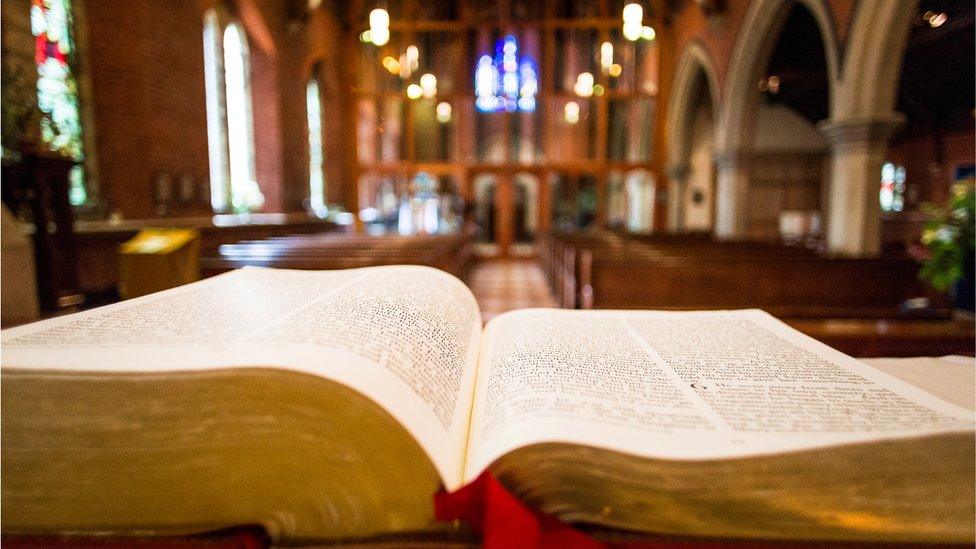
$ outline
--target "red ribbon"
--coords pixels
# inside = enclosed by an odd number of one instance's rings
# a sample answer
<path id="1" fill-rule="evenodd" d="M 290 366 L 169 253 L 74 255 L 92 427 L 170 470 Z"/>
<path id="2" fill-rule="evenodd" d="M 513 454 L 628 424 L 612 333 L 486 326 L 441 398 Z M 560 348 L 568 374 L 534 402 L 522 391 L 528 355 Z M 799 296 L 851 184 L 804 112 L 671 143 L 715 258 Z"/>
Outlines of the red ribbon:
<path id="1" fill-rule="evenodd" d="M 606 546 L 580 531 L 553 517 L 527 507 L 501 485 L 490 473 L 484 472 L 474 481 L 452 493 L 442 492 L 435 495 L 435 514 L 437 519 L 443 521 L 462 520 L 482 536 L 485 549 L 518 548 L 549 549 L 590 549 L 605 548 Z"/>

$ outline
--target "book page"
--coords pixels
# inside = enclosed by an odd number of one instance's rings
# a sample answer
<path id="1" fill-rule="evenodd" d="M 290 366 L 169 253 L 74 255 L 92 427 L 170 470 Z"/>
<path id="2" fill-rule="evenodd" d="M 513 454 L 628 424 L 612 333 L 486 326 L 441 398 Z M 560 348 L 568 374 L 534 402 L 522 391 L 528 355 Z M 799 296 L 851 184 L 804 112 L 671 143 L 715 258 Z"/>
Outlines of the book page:
<path id="1" fill-rule="evenodd" d="M 3 367 L 76 372 L 174 372 L 226 368 L 268 367 L 289 369 L 328 378 L 358 390 L 387 410 L 419 441 L 449 488 L 460 482 L 481 329 L 480 315 L 475 299 L 464 284 L 447 273 L 427 267 L 399 266 L 337 271 L 301 271 L 247 268 L 189 285 L 106 307 L 2 331 Z"/>
<path id="2" fill-rule="evenodd" d="M 666 312 L 606 311 L 574 311 L 535 309 L 504 314 L 492 320 L 485 329 L 465 474 L 471 480 L 501 455 L 522 446 L 546 442 L 568 442 L 600 447 L 652 458 L 694 460 L 740 457 L 883 439 L 973 429 L 973 413 L 946 402 L 838 352 L 794 330 L 762 311 Z"/>

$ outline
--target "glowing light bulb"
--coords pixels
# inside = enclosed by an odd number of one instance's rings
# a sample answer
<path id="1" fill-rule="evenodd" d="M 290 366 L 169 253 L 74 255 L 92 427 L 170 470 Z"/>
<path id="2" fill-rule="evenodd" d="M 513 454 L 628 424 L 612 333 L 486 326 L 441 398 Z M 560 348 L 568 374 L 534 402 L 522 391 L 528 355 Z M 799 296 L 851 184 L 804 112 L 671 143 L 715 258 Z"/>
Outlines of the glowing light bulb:
<path id="1" fill-rule="evenodd" d="M 390 30 L 386 27 L 378 27 L 366 32 L 371 32 L 371 39 L 372 43 L 378 46 L 382 46 L 388 43 L 390 38 Z"/>
<path id="2" fill-rule="evenodd" d="M 641 24 L 637 23 L 638 24 L 627 23 L 625 22 L 622 29 L 622 33 L 625 39 L 632 41 L 636 41 L 640 39 L 642 34 L 643 28 Z"/>
<path id="3" fill-rule="evenodd" d="M 580 109 L 579 104 L 574 101 L 570 101 L 565 104 L 564 109 L 564 118 L 567 123 L 572 124 L 576 124 L 579 120 Z"/>
<path id="4" fill-rule="evenodd" d="M 360 41 L 364 43 L 372 43 L 372 31 L 368 29 L 364 31 L 359 35 L 359 37 Z"/>
<path id="5" fill-rule="evenodd" d="M 629 3 L 623 7 L 622 16 L 624 24 L 630 23 L 632 24 L 636 23 L 639 24 L 642 22 L 643 14 L 643 9 L 641 5 L 637 3 Z"/>
<path id="6" fill-rule="evenodd" d="M 656 32 L 654 28 L 650 26 L 643 26 L 641 33 L 641 38 L 645 40 L 650 41 L 654 40 L 656 36 Z"/>
<path id="7" fill-rule="evenodd" d="M 618 64 L 614 63 L 609 67 L 608 72 L 611 77 L 619 77 L 622 73 L 622 66 Z"/>
<path id="8" fill-rule="evenodd" d="M 589 97 L 593 95 L 594 82 L 594 78 L 592 74 L 588 72 L 584 72 L 579 74 L 573 89 L 575 94 L 581 97 Z"/>
<path id="9" fill-rule="evenodd" d="M 436 118 L 439 123 L 445 124 L 451 121 L 452 117 L 452 107 L 450 103 L 446 102 L 441 102 L 437 104 L 435 111 L 436 113 Z"/>
<path id="10" fill-rule="evenodd" d="M 947 13 L 941 12 L 940 13 L 934 14 L 929 18 L 927 20 L 931 27 L 936 28 L 942 26 L 948 19 Z"/>
<path id="11" fill-rule="evenodd" d="M 423 89 L 417 84 L 410 84 L 407 88 L 406 93 L 409 99 L 416 99 L 420 98 L 423 94 Z"/>
<path id="12" fill-rule="evenodd" d="M 421 76 L 419 81 L 423 96 L 429 98 L 436 95 L 437 85 L 437 80 L 434 74 L 426 73 Z"/>
<path id="13" fill-rule="evenodd" d="M 382 46 L 389 42 L 390 34 L 389 28 L 390 20 L 389 14 L 385 9 L 377 8 L 371 11 L 369 15 L 369 21 L 370 29 L 366 32 L 370 33 L 370 40 L 362 40 L 365 42 L 371 42 L 378 46 Z"/>
<path id="14" fill-rule="evenodd" d="M 391 56 L 387 56 L 382 60 L 382 64 L 391 74 L 396 75 L 400 72 L 400 62 L 396 59 Z"/>
<path id="15" fill-rule="evenodd" d="M 409 69 L 411 72 L 417 70 L 419 66 L 419 48 L 415 45 L 409 45 L 406 50 L 406 57 Z"/>
<path id="16" fill-rule="evenodd" d="M 380 8 L 372 9 L 369 15 L 369 24 L 371 28 L 389 27 L 390 21 L 389 13 L 384 9 Z"/>
<path id="17" fill-rule="evenodd" d="M 630 3 L 624 6 L 622 15 L 623 19 L 623 25 L 622 32 L 625 38 L 630 41 L 635 41 L 640 39 L 643 29 L 642 18 L 643 20 L 643 9 L 641 5 L 636 3 Z"/>
<path id="18" fill-rule="evenodd" d="M 603 70 L 608 70 L 613 63 L 613 44 L 609 42 L 605 42 L 601 44 L 600 54 L 600 58 L 601 66 Z"/>

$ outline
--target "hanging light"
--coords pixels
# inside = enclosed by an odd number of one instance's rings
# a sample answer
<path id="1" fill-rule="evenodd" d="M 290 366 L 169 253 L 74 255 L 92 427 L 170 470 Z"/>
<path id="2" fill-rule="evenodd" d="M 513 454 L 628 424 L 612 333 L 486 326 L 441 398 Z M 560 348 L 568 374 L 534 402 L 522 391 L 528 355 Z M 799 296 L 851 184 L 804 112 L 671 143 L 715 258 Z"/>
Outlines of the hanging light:
<path id="1" fill-rule="evenodd" d="M 440 123 L 445 124 L 451 121 L 452 117 L 452 107 L 450 103 L 446 102 L 441 102 L 437 104 L 435 110 L 436 116 L 436 120 Z"/>
<path id="2" fill-rule="evenodd" d="M 380 27 L 389 27 L 390 21 L 389 13 L 385 9 L 377 8 L 371 11 L 369 15 L 369 23 L 371 30 Z"/>
<path id="3" fill-rule="evenodd" d="M 653 41 L 656 36 L 656 32 L 654 28 L 650 26 L 643 26 L 641 33 L 641 39 L 649 41 Z"/>
<path id="4" fill-rule="evenodd" d="M 380 8 L 376 8 L 371 11 L 369 15 L 370 34 L 371 42 L 378 46 L 382 46 L 389 42 L 390 32 L 389 28 L 390 22 L 390 17 L 388 12 L 384 9 Z"/>
<path id="5" fill-rule="evenodd" d="M 382 64 L 391 74 L 396 75 L 400 72 L 400 62 L 396 59 L 391 56 L 387 56 L 382 59 Z"/>
<path id="6" fill-rule="evenodd" d="M 642 18 L 643 20 L 643 7 L 637 3 L 630 3 L 624 6 L 622 13 L 623 24 L 622 31 L 623 35 L 627 40 L 634 41 L 640 39 L 643 29 Z"/>
<path id="7" fill-rule="evenodd" d="M 406 50 L 406 58 L 408 66 L 410 71 L 416 71 L 419 67 L 419 48 L 415 45 L 409 45 Z"/>
<path id="8" fill-rule="evenodd" d="M 390 32 L 388 28 L 378 28 L 372 30 L 372 43 L 378 46 L 382 46 L 388 43 L 390 38 Z"/>
<path id="9" fill-rule="evenodd" d="M 948 19 L 947 13 L 941 12 L 936 13 L 934 12 L 925 12 L 924 18 L 932 28 L 936 28 L 942 26 Z"/>
<path id="10" fill-rule="evenodd" d="M 612 43 L 608 42 L 601 43 L 600 55 L 600 59 L 601 67 L 604 71 L 608 71 L 613 64 L 613 47 Z"/>
<path id="11" fill-rule="evenodd" d="M 423 96 L 427 98 L 435 97 L 437 88 L 437 80 L 434 74 L 426 73 L 421 76 L 419 81 Z"/>
<path id="12" fill-rule="evenodd" d="M 575 94 L 581 97 L 589 97 L 593 95 L 594 85 L 594 78 L 592 74 L 588 72 L 584 72 L 579 74 L 573 88 Z"/>
<path id="13" fill-rule="evenodd" d="M 579 120 L 580 109 L 579 104 L 574 101 L 568 101 L 564 106 L 564 118 L 567 123 L 572 124 L 576 124 Z"/>
<path id="14" fill-rule="evenodd" d="M 408 98 L 413 99 L 419 99 L 423 94 L 423 90 L 420 85 L 416 84 L 411 84 L 407 87 L 406 92 Z"/>

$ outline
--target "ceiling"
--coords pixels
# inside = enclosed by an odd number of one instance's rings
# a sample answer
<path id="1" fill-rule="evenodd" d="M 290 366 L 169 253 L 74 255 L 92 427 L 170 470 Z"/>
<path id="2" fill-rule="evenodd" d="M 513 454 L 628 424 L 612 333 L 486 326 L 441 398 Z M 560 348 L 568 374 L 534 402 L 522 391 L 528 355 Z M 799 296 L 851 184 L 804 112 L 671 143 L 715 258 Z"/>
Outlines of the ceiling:
<path id="1" fill-rule="evenodd" d="M 976 76 L 974 53 L 974 6 L 973 0 L 924 0 L 921 4 L 909 36 L 900 79 L 897 109 L 907 116 L 908 122 L 902 135 L 906 137 L 925 135 L 936 131 L 955 130 L 973 127 L 974 91 Z M 926 11 L 943 12 L 950 17 L 941 27 L 933 28 L 921 17 Z"/>
<path id="2" fill-rule="evenodd" d="M 900 134 L 902 138 L 923 136 L 939 131 L 973 128 L 974 88 L 976 81 L 974 74 L 974 4 L 972 0 L 923 0 L 920 4 L 910 32 L 903 61 L 896 108 L 907 116 L 906 124 Z M 779 76 L 781 82 L 778 94 L 764 93 L 768 101 L 788 105 L 813 123 L 828 117 L 828 82 L 824 51 L 818 27 L 810 12 L 799 5 L 795 5 L 781 33 L 766 74 Z M 925 12 L 946 13 L 949 20 L 935 29 L 922 17 Z"/>

